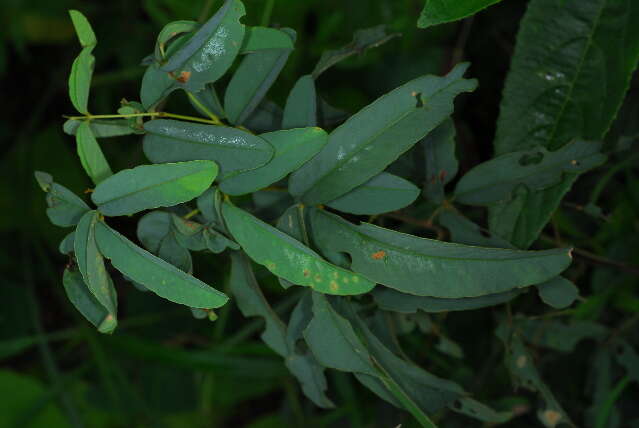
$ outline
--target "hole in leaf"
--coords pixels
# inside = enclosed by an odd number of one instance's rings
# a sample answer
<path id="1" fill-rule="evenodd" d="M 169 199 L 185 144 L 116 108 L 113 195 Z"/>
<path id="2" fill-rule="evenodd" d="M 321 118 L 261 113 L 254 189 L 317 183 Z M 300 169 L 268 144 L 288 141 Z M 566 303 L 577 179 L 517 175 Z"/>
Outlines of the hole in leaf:
<path id="1" fill-rule="evenodd" d="M 422 98 L 422 94 L 419 92 L 413 92 L 411 95 L 416 98 L 416 107 L 419 108 L 423 107 L 424 105 Z"/>
<path id="2" fill-rule="evenodd" d="M 522 166 L 526 166 L 539 164 L 543 159 L 545 155 L 541 152 L 536 152 L 538 153 L 523 155 L 519 160 L 519 164 Z"/>
<path id="3" fill-rule="evenodd" d="M 453 403 L 453 407 L 458 410 L 460 410 L 464 407 L 463 406 L 460 400 L 455 400 Z"/>

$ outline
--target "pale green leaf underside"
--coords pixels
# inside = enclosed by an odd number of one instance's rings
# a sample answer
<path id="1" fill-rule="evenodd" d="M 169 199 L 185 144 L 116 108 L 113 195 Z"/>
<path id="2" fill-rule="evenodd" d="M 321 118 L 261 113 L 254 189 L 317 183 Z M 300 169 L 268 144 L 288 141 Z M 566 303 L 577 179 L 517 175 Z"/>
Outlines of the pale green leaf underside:
<path id="1" fill-rule="evenodd" d="M 77 128 L 76 137 L 77 151 L 82 165 L 88 175 L 96 185 L 112 175 L 114 175 L 91 129 L 89 121 L 85 121 Z"/>

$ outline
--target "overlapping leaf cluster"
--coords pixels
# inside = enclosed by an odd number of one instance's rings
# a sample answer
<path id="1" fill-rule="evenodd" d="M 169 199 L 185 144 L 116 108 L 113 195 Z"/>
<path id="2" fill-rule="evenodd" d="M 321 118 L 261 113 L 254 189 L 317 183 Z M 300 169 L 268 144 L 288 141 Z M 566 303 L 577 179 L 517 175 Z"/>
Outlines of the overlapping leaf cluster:
<path id="1" fill-rule="evenodd" d="M 171 22 L 160 32 L 141 84 L 140 102 L 125 102 L 114 116 L 89 114 L 89 89 L 95 60 L 91 53 L 97 41 L 87 20 L 77 11 L 70 12 L 83 49 L 73 65 L 68 87 L 71 101 L 80 114 L 65 122 L 65 132 L 75 135 L 81 164 L 96 186 L 89 192 L 94 208 L 44 172 L 35 175 L 47 198 L 47 212 L 54 225 L 75 228 L 59 246 L 71 259 L 62 279 L 70 301 L 100 332 L 113 333 L 118 321 L 117 296 L 112 274 L 116 270 L 137 287 L 215 317 L 213 310 L 228 303 L 228 296 L 193 276 L 192 252 L 210 252 L 210 259 L 229 264 L 229 289 L 242 314 L 265 319 L 263 339 L 285 362 L 308 398 L 321 407 L 333 407 L 325 375 L 326 368 L 349 372 L 381 398 L 411 413 L 422 426 L 435 426 L 430 417 L 446 408 L 494 424 L 516 416 L 514 407 L 496 411 L 474 400 L 459 384 L 436 376 L 411 363 L 382 318 L 427 320 L 426 313 L 468 310 L 505 303 L 534 286 L 545 303 L 556 308 L 568 307 L 578 295 L 574 284 L 559 275 L 571 264 L 570 248 L 527 251 L 574 178 L 605 161 L 600 143 L 585 140 L 602 138 L 623 95 L 623 85 L 611 89 L 615 98 L 595 118 L 603 123 L 597 127 L 584 113 L 584 132 L 570 132 L 564 120 L 580 107 L 570 93 L 587 78 L 585 72 L 541 70 L 540 81 L 523 84 L 534 50 L 527 50 L 540 0 L 532 1 L 507 87 L 495 145 L 499 156 L 471 170 L 458 181 L 452 196 L 444 190 L 458 172 L 452 116 L 456 96 L 473 91 L 478 83 L 464 77 L 468 64 L 458 64 L 444 76 L 421 76 L 391 91 L 349 117 L 333 109 L 317 94 L 316 79 L 338 61 L 393 39 L 381 26 L 360 32 L 345 48 L 325 53 L 314 71 L 298 79 L 283 108 L 265 98 L 294 48 L 296 33 L 288 28 L 247 27 L 240 21 L 246 10 L 240 0 L 227 0 L 210 20 L 201 25 L 191 21 Z M 524 340 L 542 340 L 525 321 L 501 325 L 498 335 L 508 347 L 507 364 L 516 380 L 540 393 L 546 404 L 538 417 L 549 426 L 570 420 L 531 364 Z M 432 218 L 451 233 L 451 242 L 414 236 L 374 223 L 409 206 L 437 207 Z M 113 173 L 97 139 L 140 133 L 144 152 L 150 163 Z M 267 270 L 285 287 L 306 287 L 286 323 L 270 306 L 256 278 L 255 269 Z M 421 23 L 425 26 L 465 17 L 496 1 L 477 2 L 446 16 L 433 0 L 427 4 Z M 490 237 L 460 213 L 452 203 L 489 207 Z M 136 231 L 140 246 L 108 225 L 108 218 L 141 214 Z M 395 171 L 409 157 L 418 158 L 424 174 L 421 188 Z M 189 99 L 198 117 L 166 112 L 166 99 L 180 92 Z M 555 93 L 565 98 L 558 113 L 554 101 L 543 102 L 549 80 L 563 81 Z M 582 337 L 605 337 L 597 326 L 566 326 L 580 330 Z M 522 107 L 521 94 L 529 89 L 538 92 L 537 105 Z M 257 214 L 266 207 L 278 213 L 275 224 Z M 440 344 L 453 354 L 462 352 L 442 335 Z M 551 336 L 546 344 L 551 347 L 569 346 Z M 223 97 L 219 96 L 220 79 L 229 74 Z M 629 74 L 637 62 L 611 71 Z M 628 47 L 636 57 L 636 44 Z"/>

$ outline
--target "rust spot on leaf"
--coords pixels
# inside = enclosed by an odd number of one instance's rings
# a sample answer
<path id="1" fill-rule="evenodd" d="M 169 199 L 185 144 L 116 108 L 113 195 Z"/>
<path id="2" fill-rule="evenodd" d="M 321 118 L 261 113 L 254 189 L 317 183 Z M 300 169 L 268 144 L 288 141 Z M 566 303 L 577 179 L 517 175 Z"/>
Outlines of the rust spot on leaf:
<path id="1" fill-rule="evenodd" d="M 377 252 L 376 252 L 371 255 L 371 258 L 378 260 L 383 259 L 386 255 L 385 251 L 381 250 Z"/>
<path id="2" fill-rule="evenodd" d="M 187 83 L 191 76 L 191 72 L 186 71 L 182 71 L 179 76 L 176 80 L 181 83 Z"/>
<path id="3" fill-rule="evenodd" d="M 444 182 L 447 175 L 447 171 L 443 170 L 440 170 L 439 174 L 439 178 L 440 182 Z"/>
<path id="4" fill-rule="evenodd" d="M 339 285 L 334 281 L 331 281 L 329 285 L 331 290 L 331 291 L 335 292 L 339 289 Z"/>
<path id="5" fill-rule="evenodd" d="M 555 427 L 557 424 L 562 418 L 562 414 L 559 412 L 555 410 L 547 410 L 543 412 L 543 417 L 547 422 L 548 426 L 553 427 Z"/>
<path id="6" fill-rule="evenodd" d="M 306 277 L 308 277 L 310 275 L 310 271 L 307 269 L 306 269 L 303 271 L 303 275 Z"/>

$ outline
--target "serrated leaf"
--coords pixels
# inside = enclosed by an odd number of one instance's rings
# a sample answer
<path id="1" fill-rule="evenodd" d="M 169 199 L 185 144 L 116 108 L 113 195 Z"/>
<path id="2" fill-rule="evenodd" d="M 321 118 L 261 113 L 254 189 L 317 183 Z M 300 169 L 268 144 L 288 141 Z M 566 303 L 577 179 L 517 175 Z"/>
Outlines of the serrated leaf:
<path id="1" fill-rule="evenodd" d="M 244 5 L 238 0 L 226 0 L 219 10 L 204 24 L 175 52 L 169 57 L 167 62 L 160 68 L 166 72 L 171 72 L 182 80 L 179 85 L 190 92 L 197 92 L 203 89 L 207 83 L 212 83 L 219 79 L 229 68 L 238 54 L 245 31 L 245 26 L 238 21 L 245 13 Z"/>
<path id="2" fill-rule="evenodd" d="M 89 22 L 85 16 L 80 12 L 76 10 L 69 10 L 69 14 L 73 24 L 80 43 L 83 48 L 88 47 L 92 47 L 97 44 L 97 40 L 93 30 Z"/>
<path id="3" fill-rule="evenodd" d="M 454 99 L 459 93 L 471 91 L 476 87 L 476 81 L 463 79 L 462 76 L 469 65 L 465 64 L 458 66 L 444 77 L 424 76 L 416 79 L 386 94 L 351 117 L 329 135 L 329 142 L 319 154 L 291 176 L 290 192 L 309 205 L 325 203 L 339 197 L 383 171 L 386 167 L 440 124 L 452 112 Z"/>
<path id="4" fill-rule="evenodd" d="M 350 295 L 366 293 L 376 285 L 361 276 L 333 265 L 324 260 L 316 253 L 306 246 L 275 228 L 265 223 L 243 210 L 225 202 L 222 208 L 224 218 L 231 234 L 252 260 L 264 266 L 274 274 L 295 284 L 310 287 L 315 290 L 327 294 Z"/>
<path id="5" fill-rule="evenodd" d="M 131 127 L 128 119 L 118 119 L 114 120 L 92 120 L 88 123 L 93 134 L 97 138 L 115 137 L 129 135 L 139 132 Z M 68 135 L 75 136 L 79 127 L 84 121 L 69 119 L 63 124 L 63 131 Z"/>
<path id="6" fill-rule="evenodd" d="M 315 83 L 311 75 L 304 75 L 298 79 L 287 98 L 282 121 L 282 128 L 287 129 L 311 126 L 317 126 L 317 97 Z"/>
<path id="7" fill-rule="evenodd" d="M 535 0 L 530 3 L 522 22 L 511 67 L 506 81 L 494 145 L 497 155 L 539 146 L 554 150 L 574 139 L 601 140 L 606 133 L 619 108 L 639 58 L 639 27 L 633 24 L 639 19 L 639 4 L 632 0 L 585 0 L 577 7 L 568 7 L 553 0 Z M 511 230 L 500 234 L 512 236 L 519 246 L 527 246 L 534 241 L 576 178 L 568 175 L 557 185 L 542 192 L 531 192 L 523 202 L 520 217 Z M 501 214 L 492 213 L 496 224 L 500 223 Z"/>
<path id="8" fill-rule="evenodd" d="M 312 78 L 316 79 L 325 71 L 336 64 L 356 54 L 362 54 L 367 50 L 379 46 L 396 37 L 401 35 L 398 33 L 387 34 L 385 25 L 379 25 L 370 28 L 359 30 L 354 33 L 353 40 L 348 44 L 338 49 L 325 51 L 322 55 L 312 74 Z"/>
<path id="9" fill-rule="evenodd" d="M 475 297 L 499 293 L 540 283 L 557 275 L 568 267 L 571 261 L 570 249 L 560 249 L 541 251 L 525 251 L 475 247 L 416 237 L 365 223 L 356 226 L 335 215 L 314 208 L 310 213 L 313 243 L 322 251 L 348 252 L 352 259 L 351 269 L 374 281 L 408 294 L 444 298 Z"/>
<path id="10" fill-rule="evenodd" d="M 266 50 L 248 54 L 241 61 L 226 89 L 224 100 L 224 108 L 230 123 L 237 125 L 243 124 L 255 110 L 279 75 L 287 61 L 292 49 L 284 49 L 282 50 Z M 295 41 L 296 33 L 290 29 L 280 30 Z"/>
<path id="11" fill-rule="evenodd" d="M 97 205 L 100 212 L 108 216 L 131 215 L 144 210 L 167 206 L 171 206 L 192 200 L 201 194 L 210 187 L 217 174 L 218 168 L 214 162 L 203 160 L 186 162 L 170 163 L 158 165 L 143 165 L 132 169 L 122 170 L 99 184 L 92 194 L 92 200 Z"/>
<path id="12" fill-rule="evenodd" d="M 407 206 L 414 202 L 419 195 L 420 191 L 414 184 L 400 177 L 384 172 L 382 172 L 365 183 L 353 189 L 344 195 L 332 201 L 326 203 L 327 206 L 346 213 L 361 215 L 375 215 L 398 210 Z"/>
<path id="13" fill-rule="evenodd" d="M 90 292 L 104 309 L 111 317 L 110 321 L 113 322 L 117 319 L 117 295 L 112 281 L 105 267 L 103 255 L 98 247 L 96 237 L 96 226 L 99 222 L 99 213 L 96 211 L 89 211 L 82 218 L 78 224 L 75 232 L 74 245 L 74 252 L 78 267 L 84 281 Z"/>
<path id="14" fill-rule="evenodd" d="M 402 293 L 392 289 L 380 287 L 372 292 L 373 297 L 380 308 L 389 311 L 404 313 L 417 313 L 418 310 L 428 313 L 436 313 L 456 311 L 465 311 L 494 306 L 507 302 L 518 296 L 521 292 L 518 290 L 513 290 L 500 293 L 490 294 L 477 297 L 461 298 L 454 299 L 448 298 L 436 298 Z"/>
<path id="15" fill-rule="evenodd" d="M 577 140 L 551 152 L 541 146 L 530 150 L 514 152 L 502 155 L 476 166 L 465 174 L 458 183 L 455 189 L 455 200 L 465 204 L 486 206 L 511 199 L 514 189 L 522 184 L 532 191 L 544 190 L 560 183 L 565 173 L 573 174 L 582 173 L 605 162 L 606 156 L 600 153 L 601 143 Z"/>
<path id="16" fill-rule="evenodd" d="M 153 211 L 144 215 L 139 221 L 137 227 L 137 237 L 144 247 L 150 252 L 183 271 L 188 273 L 192 273 L 192 260 L 189 251 L 183 246 L 179 244 L 175 235 L 171 214 L 163 211 Z"/>
<path id="17" fill-rule="evenodd" d="M 426 0 L 425 5 L 422 11 L 417 24 L 419 28 L 426 28 L 434 25 L 438 25 L 444 23 L 456 21 L 473 15 L 484 9 L 501 1 L 502 0 L 457 0 L 453 1 L 443 0 Z"/>
<path id="18" fill-rule="evenodd" d="M 113 173 L 91 129 L 88 121 L 84 121 L 77 129 L 76 137 L 77 151 L 82 165 L 85 171 L 96 185 L 114 174 Z"/>
<path id="19" fill-rule="evenodd" d="M 258 26 L 248 27 L 247 26 L 246 31 L 240 51 L 240 54 L 248 54 L 263 50 L 280 49 L 286 49 L 290 50 L 294 48 L 293 40 L 284 32 L 278 29 Z"/>
<path id="20" fill-rule="evenodd" d="M 156 61 L 160 62 L 164 60 L 164 56 L 163 53 L 166 53 L 166 45 L 170 40 L 183 33 L 189 33 L 197 29 L 198 23 L 194 21 L 184 20 L 180 20 L 178 21 L 170 22 L 163 27 L 159 34 L 155 45 L 154 54 Z"/>
<path id="21" fill-rule="evenodd" d="M 146 71 L 142 79 L 140 91 L 140 99 L 143 106 L 147 111 L 151 111 L 162 101 L 175 90 L 179 89 L 177 82 L 170 74 L 165 71 L 161 70 L 159 65 L 155 62 L 148 66 Z"/>
<path id="22" fill-rule="evenodd" d="M 35 176 L 40 186 L 46 193 L 46 197 L 47 207 L 46 212 L 48 217 L 53 224 L 62 227 L 67 227 L 76 225 L 84 214 L 90 210 L 89 206 L 80 198 L 64 186 L 54 182 L 52 176 L 47 173 L 36 171 Z"/>
<path id="23" fill-rule="evenodd" d="M 579 294 L 579 291 L 575 284 L 568 280 L 562 277 L 556 277 L 556 278 L 536 286 L 540 297 L 544 303 L 556 309 L 563 309 L 569 307 L 577 298 Z"/>
<path id="24" fill-rule="evenodd" d="M 96 299 L 90 292 L 79 271 L 71 270 L 67 268 L 64 272 L 63 277 L 63 283 L 66 294 L 69 300 L 84 317 L 102 333 L 112 333 L 115 329 L 117 325 L 117 320 L 109 314 L 109 313 Z"/>
<path id="25" fill-rule="evenodd" d="M 426 173 L 423 191 L 426 199 L 440 205 L 445 197 L 444 190 L 444 186 L 452 180 L 456 175 L 458 171 L 458 162 L 455 153 L 455 142 L 456 130 L 452 119 L 448 119 L 431 132 L 422 142 L 425 160 L 425 169 Z"/>
<path id="26" fill-rule="evenodd" d="M 141 284 L 161 297 L 173 302 L 196 308 L 208 309 L 220 307 L 228 301 L 228 297 L 224 294 L 137 246 L 125 237 L 109 227 L 103 222 L 99 222 L 96 226 L 96 237 L 99 249 L 106 258 L 110 259 L 114 267 L 128 277 Z"/>
<path id="27" fill-rule="evenodd" d="M 146 155 L 152 162 L 157 163 L 202 160 L 213 160 L 219 165 L 221 178 L 233 172 L 251 170 L 266 164 L 273 157 L 274 151 L 273 147 L 263 139 L 241 130 L 229 127 L 197 124 L 178 121 L 161 119 L 144 123 L 147 134 L 144 138 L 144 151 Z"/>
<path id="28" fill-rule="evenodd" d="M 300 167 L 318 153 L 328 141 L 326 132 L 320 128 L 311 127 L 277 131 L 258 135 L 269 143 L 276 151 L 269 163 L 256 169 L 235 174 L 230 174 L 222 180 L 219 187 L 224 192 L 231 195 L 240 195 L 255 192 L 277 182 L 293 171 Z"/>

